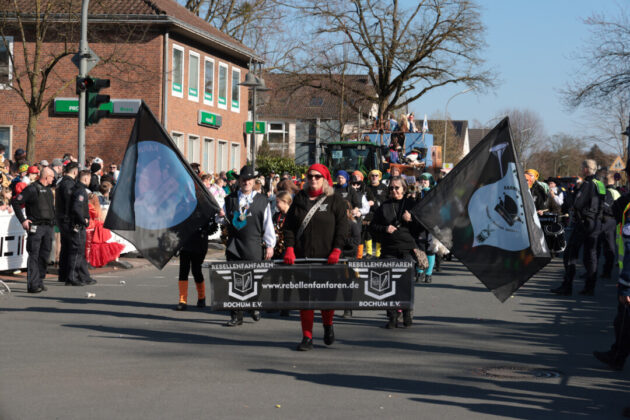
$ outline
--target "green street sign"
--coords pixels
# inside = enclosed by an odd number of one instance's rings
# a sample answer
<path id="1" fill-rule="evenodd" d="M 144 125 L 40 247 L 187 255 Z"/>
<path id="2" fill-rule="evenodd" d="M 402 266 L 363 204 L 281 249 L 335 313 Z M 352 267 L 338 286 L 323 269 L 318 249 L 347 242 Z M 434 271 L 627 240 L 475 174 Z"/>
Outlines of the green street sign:
<path id="1" fill-rule="evenodd" d="M 79 111 L 79 100 L 72 98 L 54 98 L 54 114 L 77 114 Z"/>
<path id="2" fill-rule="evenodd" d="M 99 110 L 105 111 L 109 111 L 111 116 L 135 116 L 139 109 L 141 100 L 137 99 L 111 99 L 110 102 L 99 104 Z M 59 115 L 77 115 L 79 111 L 79 100 L 75 98 L 55 98 L 53 105 L 54 114 Z"/>
<path id="3" fill-rule="evenodd" d="M 259 134 L 266 134 L 266 131 L 267 123 L 263 121 L 257 121 L 256 124 L 256 133 Z M 247 121 L 245 124 L 245 133 L 247 134 L 251 134 L 252 132 L 252 121 Z"/>
<path id="4" fill-rule="evenodd" d="M 198 119 L 198 124 L 204 126 L 208 126 L 213 128 L 217 128 L 221 126 L 222 122 L 222 116 L 205 111 L 199 110 Z"/>

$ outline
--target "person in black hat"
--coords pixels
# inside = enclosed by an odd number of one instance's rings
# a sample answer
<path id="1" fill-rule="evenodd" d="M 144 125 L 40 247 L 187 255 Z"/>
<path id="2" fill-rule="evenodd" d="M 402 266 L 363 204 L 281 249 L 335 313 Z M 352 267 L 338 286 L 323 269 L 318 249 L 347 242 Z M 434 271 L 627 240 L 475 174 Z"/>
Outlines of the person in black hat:
<path id="1" fill-rule="evenodd" d="M 272 219 L 272 214 L 267 197 L 263 194 L 258 194 L 253 188 L 257 174 L 251 166 L 246 165 L 241 169 L 238 182 L 240 188 L 226 197 L 223 211 L 220 213 L 228 227 L 228 240 L 226 246 L 226 260 L 231 261 L 260 261 L 264 259 L 268 260 L 272 258 L 276 241 L 276 237 Z M 243 311 L 231 311 L 231 318 L 226 325 L 231 327 L 241 325 L 243 321 Z M 260 311 L 252 311 L 252 318 L 257 322 L 260 318 Z"/>

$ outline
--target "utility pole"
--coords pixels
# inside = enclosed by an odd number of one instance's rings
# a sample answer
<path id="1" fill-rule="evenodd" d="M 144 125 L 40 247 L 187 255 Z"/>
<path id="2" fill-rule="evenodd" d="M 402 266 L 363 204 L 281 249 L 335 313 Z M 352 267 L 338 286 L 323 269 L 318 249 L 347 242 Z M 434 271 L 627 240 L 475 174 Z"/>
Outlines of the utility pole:
<path id="1" fill-rule="evenodd" d="M 83 78 L 87 77 L 88 69 L 87 71 L 88 59 L 90 54 L 88 45 L 87 34 L 89 0 L 82 0 L 81 25 L 81 35 L 79 53 L 80 62 L 79 69 L 79 78 Z M 85 162 L 86 145 L 85 136 L 86 110 L 87 104 L 86 97 L 87 93 L 83 89 L 79 94 L 78 133 L 78 160 L 80 168 L 84 168 Z"/>

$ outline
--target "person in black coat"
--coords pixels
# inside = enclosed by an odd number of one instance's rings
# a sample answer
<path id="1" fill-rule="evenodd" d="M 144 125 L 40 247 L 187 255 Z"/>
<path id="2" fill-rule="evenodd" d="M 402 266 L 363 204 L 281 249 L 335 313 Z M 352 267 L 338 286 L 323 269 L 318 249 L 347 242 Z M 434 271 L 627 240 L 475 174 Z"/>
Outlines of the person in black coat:
<path id="1" fill-rule="evenodd" d="M 332 185 L 332 179 L 328 170 L 324 165 L 315 164 L 310 166 L 307 172 L 307 183 L 304 189 L 297 193 L 287 215 L 283 228 L 284 240 L 286 248 L 284 259 L 285 264 L 294 264 L 296 258 L 327 258 L 328 264 L 336 264 L 339 260 L 348 230 L 347 207 L 343 198 L 334 192 Z M 301 351 L 313 350 L 312 335 L 314 310 L 300 310 L 303 338 L 297 349 Z M 334 310 L 321 310 L 324 327 L 324 341 L 325 345 L 331 345 L 335 339 L 333 325 Z M 298 234 L 305 218 L 310 209 L 321 200 L 321 204 L 308 224 L 304 227 L 301 235 Z"/>
<path id="2" fill-rule="evenodd" d="M 417 201 L 406 197 L 407 185 L 403 177 L 392 177 L 389 184 L 390 199 L 383 203 L 376 213 L 371 223 L 370 228 L 373 233 L 381 238 L 381 258 L 389 258 L 404 259 L 414 261 L 414 251 L 417 247 L 416 241 L 423 227 L 412 217 L 411 212 Z M 388 322 L 385 328 L 394 328 L 398 326 L 397 321 L 397 311 L 388 310 Z M 408 328 L 412 323 L 412 315 L 410 310 L 404 310 L 403 315 L 403 325 Z"/>

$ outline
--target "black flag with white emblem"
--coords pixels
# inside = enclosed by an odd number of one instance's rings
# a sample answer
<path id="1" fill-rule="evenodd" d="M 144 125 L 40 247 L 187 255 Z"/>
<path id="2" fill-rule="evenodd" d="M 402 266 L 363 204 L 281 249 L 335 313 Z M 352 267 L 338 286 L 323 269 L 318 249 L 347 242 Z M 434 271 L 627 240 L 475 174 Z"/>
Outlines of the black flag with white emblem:
<path id="1" fill-rule="evenodd" d="M 413 210 L 412 214 L 491 290 L 499 300 L 504 301 L 530 278 L 550 261 L 550 255 L 531 196 L 515 151 L 508 118 L 505 118 L 432 190 L 423 198 Z"/>
<path id="2" fill-rule="evenodd" d="M 195 231 L 206 226 L 220 209 L 214 198 L 210 195 L 171 139 L 143 101 L 138 113 L 120 170 L 119 178 L 113 193 L 113 198 L 106 217 L 105 227 L 111 229 L 134 245 L 143 256 L 161 270 L 165 265 Z"/>

